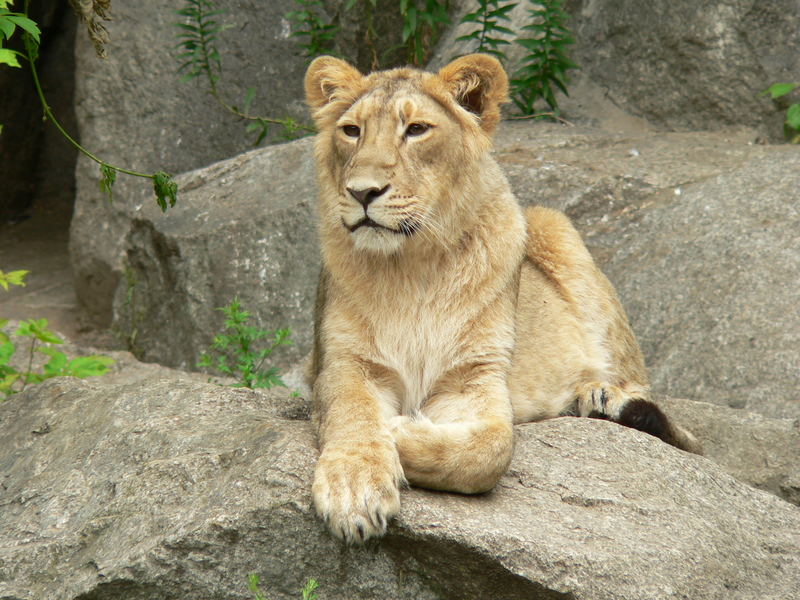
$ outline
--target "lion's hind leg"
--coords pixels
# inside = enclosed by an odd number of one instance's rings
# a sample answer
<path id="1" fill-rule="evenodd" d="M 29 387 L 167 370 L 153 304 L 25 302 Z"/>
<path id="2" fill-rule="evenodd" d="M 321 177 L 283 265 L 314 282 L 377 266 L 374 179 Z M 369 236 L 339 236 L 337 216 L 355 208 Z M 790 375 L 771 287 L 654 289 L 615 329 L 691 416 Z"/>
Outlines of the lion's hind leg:
<path id="1" fill-rule="evenodd" d="M 683 450 L 700 453 L 700 444 L 692 434 L 671 421 L 651 399 L 643 356 L 613 286 L 597 267 L 578 233 L 564 213 L 543 207 L 531 207 L 526 213 L 528 230 L 527 259 L 549 283 L 567 320 L 579 331 L 581 364 L 575 370 L 581 373 L 576 385 L 574 380 L 569 386 L 575 386 L 576 411 L 579 416 L 607 419 L 647 433 Z"/>

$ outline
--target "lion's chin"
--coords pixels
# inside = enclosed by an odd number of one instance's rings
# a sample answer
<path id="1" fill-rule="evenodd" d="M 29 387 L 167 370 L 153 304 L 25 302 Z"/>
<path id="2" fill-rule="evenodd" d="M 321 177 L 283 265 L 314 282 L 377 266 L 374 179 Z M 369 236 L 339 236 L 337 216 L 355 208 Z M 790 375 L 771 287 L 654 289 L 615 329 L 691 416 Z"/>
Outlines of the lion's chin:
<path id="1" fill-rule="evenodd" d="M 386 229 L 367 227 L 362 227 L 350 233 L 354 245 L 354 249 L 359 252 L 366 252 L 378 254 L 391 255 L 400 252 L 407 240 L 406 235 Z"/>

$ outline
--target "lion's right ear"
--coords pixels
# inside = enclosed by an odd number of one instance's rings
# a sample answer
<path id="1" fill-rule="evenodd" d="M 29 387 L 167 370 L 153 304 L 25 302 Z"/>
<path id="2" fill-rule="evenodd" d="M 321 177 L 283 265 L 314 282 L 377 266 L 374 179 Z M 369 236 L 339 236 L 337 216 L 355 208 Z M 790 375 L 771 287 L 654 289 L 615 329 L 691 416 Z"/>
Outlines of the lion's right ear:
<path id="1" fill-rule="evenodd" d="M 321 56 L 312 61 L 307 70 L 305 77 L 305 84 L 306 102 L 314 112 L 335 100 L 344 100 L 353 96 L 357 95 L 363 76 L 358 70 L 343 60 L 329 56 Z"/>

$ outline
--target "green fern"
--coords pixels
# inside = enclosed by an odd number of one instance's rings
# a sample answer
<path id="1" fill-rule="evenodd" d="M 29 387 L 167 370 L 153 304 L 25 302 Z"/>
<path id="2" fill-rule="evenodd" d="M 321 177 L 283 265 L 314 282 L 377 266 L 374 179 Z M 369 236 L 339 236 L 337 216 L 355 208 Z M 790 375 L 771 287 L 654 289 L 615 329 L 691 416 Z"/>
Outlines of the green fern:
<path id="1" fill-rule="evenodd" d="M 442 27 L 450 23 L 448 12 L 449 4 L 448 0 L 400 0 L 400 12 L 403 19 L 402 41 L 406 46 L 408 62 L 415 65 L 423 65 L 427 57 L 428 49 L 432 47 Z"/>
<path id="2" fill-rule="evenodd" d="M 531 22 L 521 29 L 534 33 L 533 37 L 521 38 L 515 41 L 528 50 L 521 67 L 517 70 L 511 80 L 512 101 L 524 115 L 534 114 L 534 104 L 542 98 L 556 115 L 559 111 L 555 93 L 557 89 L 567 95 L 567 70 L 579 68 L 568 56 L 567 47 L 574 44 L 574 39 L 566 25 L 568 16 L 562 7 L 563 0 L 539 0 L 529 11 Z"/>
<path id="3" fill-rule="evenodd" d="M 337 24 L 325 22 L 320 15 L 325 11 L 320 0 L 293 0 L 299 5 L 297 10 L 286 13 L 285 18 L 296 25 L 297 29 L 292 32 L 292 37 L 306 38 L 306 43 L 301 43 L 301 47 L 305 49 L 305 56 L 311 58 L 325 54 L 333 55 L 337 54 L 333 49 L 333 43 L 340 30 Z"/>
<path id="4" fill-rule="evenodd" d="M 180 40 L 178 47 L 181 51 L 178 55 L 179 59 L 183 61 L 177 71 L 184 73 L 181 81 L 188 81 L 204 74 L 213 92 L 215 92 L 221 69 L 221 60 L 216 44 L 218 34 L 229 27 L 219 23 L 214 17 L 224 14 L 224 10 L 217 9 L 211 0 L 185 0 L 187 6 L 175 12 L 187 18 L 188 22 L 174 24 L 181 30 L 176 37 Z"/>
<path id="5" fill-rule="evenodd" d="M 475 23 L 478 27 L 469 34 L 458 37 L 455 41 L 477 41 L 477 46 L 471 51 L 492 54 L 502 61 L 506 61 L 506 55 L 499 47 L 511 44 L 508 40 L 500 37 L 495 37 L 498 33 L 511 35 L 515 34 L 512 30 L 500 24 L 501 21 L 510 22 L 508 13 L 517 6 L 517 2 L 507 2 L 503 5 L 500 0 L 478 0 L 479 5 L 477 10 L 462 17 L 461 23 Z"/>

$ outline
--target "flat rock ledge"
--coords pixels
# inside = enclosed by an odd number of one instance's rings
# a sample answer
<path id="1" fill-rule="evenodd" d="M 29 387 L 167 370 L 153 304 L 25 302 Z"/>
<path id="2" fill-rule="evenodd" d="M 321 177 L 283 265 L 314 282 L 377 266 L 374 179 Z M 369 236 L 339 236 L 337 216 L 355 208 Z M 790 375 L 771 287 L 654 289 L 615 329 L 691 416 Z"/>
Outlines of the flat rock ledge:
<path id="1" fill-rule="evenodd" d="M 800 508 L 736 480 L 711 460 L 680 452 L 644 434 L 601 421 L 566 418 L 517 427 L 517 447 L 512 467 L 492 494 L 471 497 L 412 489 L 402 492 L 403 508 L 384 540 L 359 548 L 346 547 L 331 537 L 314 514 L 309 491 L 316 452 L 306 401 L 282 391 L 258 392 L 220 387 L 161 368 L 142 366 L 97 380 L 52 379 L 0 404 L 0 599 L 5 600 L 225 600 L 250 598 L 246 575 L 257 572 L 270 599 L 299 598 L 301 585 L 312 576 L 320 582 L 320 598 L 483 599 L 784 599 L 795 597 L 800 586 Z"/>

